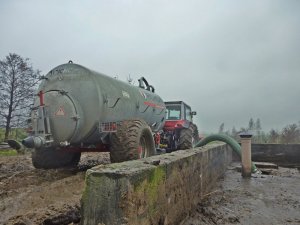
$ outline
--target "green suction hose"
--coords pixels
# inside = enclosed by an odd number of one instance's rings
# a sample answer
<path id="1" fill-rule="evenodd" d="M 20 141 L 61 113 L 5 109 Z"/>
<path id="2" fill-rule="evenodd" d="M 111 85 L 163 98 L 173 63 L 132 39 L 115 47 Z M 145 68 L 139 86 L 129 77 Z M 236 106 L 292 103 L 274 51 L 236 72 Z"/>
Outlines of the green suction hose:
<path id="1" fill-rule="evenodd" d="M 196 144 L 195 143 L 195 147 L 201 147 L 213 141 L 221 141 L 227 143 L 233 150 L 234 151 L 241 157 L 241 146 L 232 138 L 226 135 L 222 134 L 213 134 L 206 137 L 201 140 Z M 258 170 L 257 169 L 254 163 L 252 161 L 252 168 L 251 166 L 252 173 L 254 173 Z"/>

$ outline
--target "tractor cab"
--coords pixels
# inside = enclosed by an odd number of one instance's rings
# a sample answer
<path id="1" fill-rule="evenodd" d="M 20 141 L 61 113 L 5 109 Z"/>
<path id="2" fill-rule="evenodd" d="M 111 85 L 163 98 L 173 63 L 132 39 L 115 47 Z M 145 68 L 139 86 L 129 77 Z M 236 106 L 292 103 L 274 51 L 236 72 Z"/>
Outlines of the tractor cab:
<path id="1" fill-rule="evenodd" d="M 192 121 L 194 115 L 196 115 L 196 112 L 191 110 L 191 107 L 182 101 L 172 101 L 168 102 L 165 102 L 166 108 L 166 120 L 164 128 L 165 131 L 169 131 L 173 130 L 177 128 L 188 128 L 190 124 Z"/>
<path id="2" fill-rule="evenodd" d="M 182 101 L 172 101 L 168 102 L 165 102 L 166 108 L 166 117 L 165 124 L 163 128 L 163 131 L 157 139 L 156 143 L 159 149 L 164 149 L 169 152 L 181 149 L 189 149 L 193 147 L 195 143 L 199 141 L 199 135 L 197 127 L 192 120 L 194 115 L 196 115 L 196 112 L 191 110 L 191 107 Z"/>

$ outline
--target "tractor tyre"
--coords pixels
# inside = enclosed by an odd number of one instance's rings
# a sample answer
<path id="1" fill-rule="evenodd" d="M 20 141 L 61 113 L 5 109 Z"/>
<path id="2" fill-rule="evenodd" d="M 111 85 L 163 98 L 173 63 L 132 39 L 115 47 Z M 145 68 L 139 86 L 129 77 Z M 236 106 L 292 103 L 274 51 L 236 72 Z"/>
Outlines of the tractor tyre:
<path id="1" fill-rule="evenodd" d="M 150 128 L 145 121 L 137 119 L 133 120 L 123 121 L 121 125 L 118 128 L 116 133 L 112 133 L 110 137 L 111 147 L 110 154 L 110 158 L 112 163 L 138 159 L 145 158 L 150 156 L 155 155 L 156 150 L 155 149 L 155 145 L 153 136 Z"/>
<path id="2" fill-rule="evenodd" d="M 56 148 L 41 148 L 39 149 L 35 149 L 33 153 L 32 154 L 32 162 L 35 168 L 40 169 L 54 169 L 68 167 L 76 167 L 78 164 L 80 160 L 81 154 L 80 152 L 67 152 L 60 150 Z"/>
<path id="3" fill-rule="evenodd" d="M 192 123 L 191 126 L 191 127 L 193 131 L 193 146 L 194 146 L 200 141 L 199 132 L 197 127 L 198 126 Z"/>
<path id="4" fill-rule="evenodd" d="M 194 148 L 193 147 L 193 132 L 191 127 L 187 128 L 184 128 L 180 130 L 178 142 L 177 146 L 177 150 L 181 150 Z"/>

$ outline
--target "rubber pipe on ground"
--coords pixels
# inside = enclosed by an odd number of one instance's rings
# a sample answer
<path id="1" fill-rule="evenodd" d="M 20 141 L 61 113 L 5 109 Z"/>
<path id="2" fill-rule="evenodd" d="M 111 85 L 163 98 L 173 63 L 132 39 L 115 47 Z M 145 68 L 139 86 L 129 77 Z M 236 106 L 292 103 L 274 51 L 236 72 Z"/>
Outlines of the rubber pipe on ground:
<path id="1" fill-rule="evenodd" d="M 220 141 L 224 142 L 229 145 L 232 149 L 234 151 L 241 157 L 241 146 L 232 138 L 226 135 L 222 134 L 213 134 L 204 138 L 197 143 L 194 147 L 201 147 L 211 142 L 216 141 Z M 258 170 L 257 169 L 254 163 L 252 161 L 251 165 L 251 169 L 252 173 L 254 173 Z"/>

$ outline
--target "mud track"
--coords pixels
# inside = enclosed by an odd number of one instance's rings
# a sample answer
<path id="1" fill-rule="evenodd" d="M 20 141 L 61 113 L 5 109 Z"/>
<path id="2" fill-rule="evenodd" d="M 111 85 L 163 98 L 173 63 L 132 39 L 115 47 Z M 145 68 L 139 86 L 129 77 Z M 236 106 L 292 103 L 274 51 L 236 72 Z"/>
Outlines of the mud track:
<path id="1" fill-rule="evenodd" d="M 32 166 L 30 154 L 17 156 L 4 157 L 0 157 L 0 224 L 10 224 L 21 225 L 42 224 L 48 225 L 61 224 L 77 224 L 80 220 L 80 200 L 84 186 L 85 171 L 93 166 L 101 164 L 106 164 L 110 162 L 108 153 L 84 153 L 77 168 L 69 169 L 46 170 L 36 169 Z"/>
<path id="2" fill-rule="evenodd" d="M 42 170 L 33 168 L 30 155 L 25 155 L 5 157 L 0 157 L 0 224 L 19 225 L 33 225 L 37 224 L 50 225 L 78 224 L 80 220 L 80 200 L 84 186 L 85 171 L 95 165 L 110 163 L 109 157 L 109 153 L 84 153 L 78 167 L 74 169 Z M 241 173 L 236 171 L 236 166 L 232 166 L 216 186 L 190 214 L 180 225 L 251 224 L 259 225 L 266 224 L 286 224 L 293 225 L 300 224 L 300 197 L 299 193 L 300 181 L 300 175 L 299 170 L 295 169 L 281 168 L 274 170 L 268 175 L 256 175 L 247 180 L 241 178 Z"/>
<path id="3" fill-rule="evenodd" d="M 251 179 L 243 179 L 240 172 L 236 171 L 238 164 L 233 164 L 234 166 L 229 167 L 223 178 L 218 183 L 214 189 L 204 197 L 203 201 L 199 204 L 187 219 L 180 224 L 183 225 L 234 225 L 238 224 L 253 225 L 300 225 L 300 194 L 299 190 L 300 184 L 300 175 L 299 170 L 290 168 L 284 168 L 280 167 L 277 169 L 269 171 L 269 175 L 259 174 L 253 174 Z"/>

